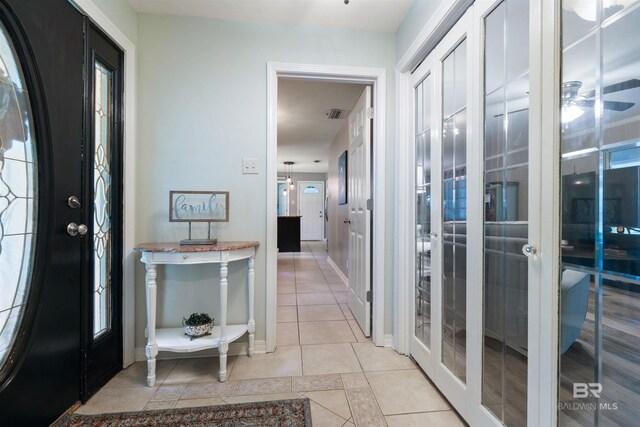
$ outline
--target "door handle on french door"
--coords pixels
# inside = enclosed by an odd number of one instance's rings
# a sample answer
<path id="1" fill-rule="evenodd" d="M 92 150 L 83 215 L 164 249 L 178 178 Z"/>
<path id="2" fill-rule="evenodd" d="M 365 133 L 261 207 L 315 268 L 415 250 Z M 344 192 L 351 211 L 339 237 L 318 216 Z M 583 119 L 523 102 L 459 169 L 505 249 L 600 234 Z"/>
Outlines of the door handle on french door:
<path id="1" fill-rule="evenodd" d="M 88 229 L 87 225 L 81 224 L 79 225 L 73 222 L 70 222 L 67 227 L 67 234 L 73 237 L 77 235 L 83 236 L 87 233 Z"/>
<path id="2" fill-rule="evenodd" d="M 525 244 L 522 248 L 522 253 L 528 257 L 531 257 L 535 255 L 537 252 L 537 248 L 533 245 L 529 244 Z"/>
<path id="3" fill-rule="evenodd" d="M 432 239 L 436 239 L 438 236 L 438 234 L 436 233 L 430 233 L 430 238 Z"/>
<path id="4" fill-rule="evenodd" d="M 345 219 L 342 221 L 346 224 L 350 224 L 351 222 L 351 220 L 349 219 Z"/>

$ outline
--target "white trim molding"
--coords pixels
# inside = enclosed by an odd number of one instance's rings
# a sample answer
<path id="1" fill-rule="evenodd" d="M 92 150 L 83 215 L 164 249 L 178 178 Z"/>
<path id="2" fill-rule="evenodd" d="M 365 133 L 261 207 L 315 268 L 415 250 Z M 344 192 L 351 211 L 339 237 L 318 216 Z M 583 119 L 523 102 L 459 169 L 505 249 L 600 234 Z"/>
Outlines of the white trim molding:
<path id="1" fill-rule="evenodd" d="M 135 175 L 136 119 L 136 47 L 108 17 L 90 0 L 70 0 L 73 4 L 107 34 L 124 51 L 124 148 L 123 159 L 124 165 L 123 182 L 124 192 L 123 197 L 124 215 L 123 226 L 124 234 L 123 245 L 123 311 L 122 315 L 123 329 L 123 368 L 129 367 L 135 360 L 135 264 L 138 257 L 133 250 L 135 243 Z"/>
<path id="2" fill-rule="evenodd" d="M 530 168 L 537 168 L 530 173 L 540 176 L 537 191 L 530 194 L 529 206 L 538 206 L 537 210 L 531 209 L 529 222 L 537 225 L 537 230 L 531 230 L 530 242 L 539 247 L 539 260 L 529 263 L 529 273 L 528 328 L 537 332 L 529 334 L 528 351 L 528 395 L 527 424 L 533 426 L 556 426 L 559 422 L 557 417 L 559 344 L 560 230 L 560 185 L 561 181 L 560 162 L 560 116 L 561 52 L 560 23 L 562 14 L 560 3 L 543 0 L 535 0 L 530 3 L 530 99 L 529 137 L 530 143 Z"/>
<path id="3" fill-rule="evenodd" d="M 435 47 L 459 19 L 463 16 L 465 12 L 474 2 L 474 0 L 443 0 L 436 10 L 409 47 L 397 64 L 398 72 L 412 72 L 421 62 Z"/>
<path id="4" fill-rule="evenodd" d="M 345 285 L 345 286 L 349 286 L 349 282 L 347 277 L 345 275 L 331 258 L 331 257 L 327 256 L 327 261 L 330 266 L 334 269 L 337 275 L 338 275 Z"/>
<path id="5" fill-rule="evenodd" d="M 267 190 L 266 283 L 266 352 L 275 351 L 276 337 L 277 251 L 277 198 L 275 182 L 277 182 L 277 105 L 278 77 L 284 77 L 301 79 L 368 84 L 373 86 L 375 114 L 373 120 L 373 173 L 372 190 L 374 203 L 373 216 L 373 270 L 372 275 L 373 305 L 373 325 L 372 337 L 374 344 L 381 346 L 385 345 L 384 323 L 385 313 L 385 215 L 384 211 L 386 204 L 385 186 L 386 182 L 385 171 L 387 89 L 386 70 L 382 68 L 373 68 L 269 62 L 267 66 L 267 172 L 266 176 Z"/>

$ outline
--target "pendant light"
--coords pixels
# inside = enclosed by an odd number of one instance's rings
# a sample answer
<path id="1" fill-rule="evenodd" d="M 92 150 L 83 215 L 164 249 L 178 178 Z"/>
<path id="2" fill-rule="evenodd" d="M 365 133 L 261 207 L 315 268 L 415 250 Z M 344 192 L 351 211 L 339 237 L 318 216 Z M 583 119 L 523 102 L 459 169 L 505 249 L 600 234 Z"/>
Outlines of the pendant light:
<path id="1" fill-rule="evenodd" d="M 294 190 L 295 186 L 292 180 L 291 176 L 293 172 L 292 168 L 294 164 L 294 162 L 290 161 L 286 161 L 284 162 L 285 168 L 285 174 L 287 174 L 287 181 L 289 185 L 289 190 Z"/>

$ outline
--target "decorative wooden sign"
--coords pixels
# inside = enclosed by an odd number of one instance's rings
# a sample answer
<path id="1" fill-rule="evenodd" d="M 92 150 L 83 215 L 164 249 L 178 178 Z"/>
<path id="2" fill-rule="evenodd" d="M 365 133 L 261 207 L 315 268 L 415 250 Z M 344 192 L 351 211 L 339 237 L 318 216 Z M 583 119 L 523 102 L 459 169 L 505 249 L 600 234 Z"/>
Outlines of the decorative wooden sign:
<path id="1" fill-rule="evenodd" d="M 170 215 L 170 222 L 229 222 L 229 192 L 211 191 L 170 191 L 169 211 Z"/>

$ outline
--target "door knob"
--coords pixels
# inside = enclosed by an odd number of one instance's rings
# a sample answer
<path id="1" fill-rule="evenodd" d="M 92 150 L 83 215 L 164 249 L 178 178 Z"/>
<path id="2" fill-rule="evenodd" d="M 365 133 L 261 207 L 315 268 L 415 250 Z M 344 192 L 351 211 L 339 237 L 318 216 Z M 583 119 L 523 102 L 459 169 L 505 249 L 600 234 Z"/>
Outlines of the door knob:
<path id="1" fill-rule="evenodd" d="M 67 203 L 68 206 L 73 209 L 80 208 L 81 206 L 81 204 L 77 196 L 73 196 L 73 195 L 68 198 Z"/>
<path id="2" fill-rule="evenodd" d="M 344 219 L 344 221 L 342 221 L 346 224 L 350 224 L 351 223 L 350 219 Z"/>
<path id="3" fill-rule="evenodd" d="M 430 238 L 434 239 L 438 237 L 437 233 L 430 233 Z"/>
<path id="4" fill-rule="evenodd" d="M 87 225 L 81 224 L 79 225 L 73 222 L 72 222 L 68 224 L 67 228 L 67 232 L 70 236 L 74 236 L 78 235 L 83 236 L 87 233 L 88 229 Z"/>
<path id="5" fill-rule="evenodd" d="M 529 257 L 534 256 L 537 252 L 537 248 L 534 246 L 530 244 L 525 244 L 522 248 L 522 250 L 523 254 Z"/>

